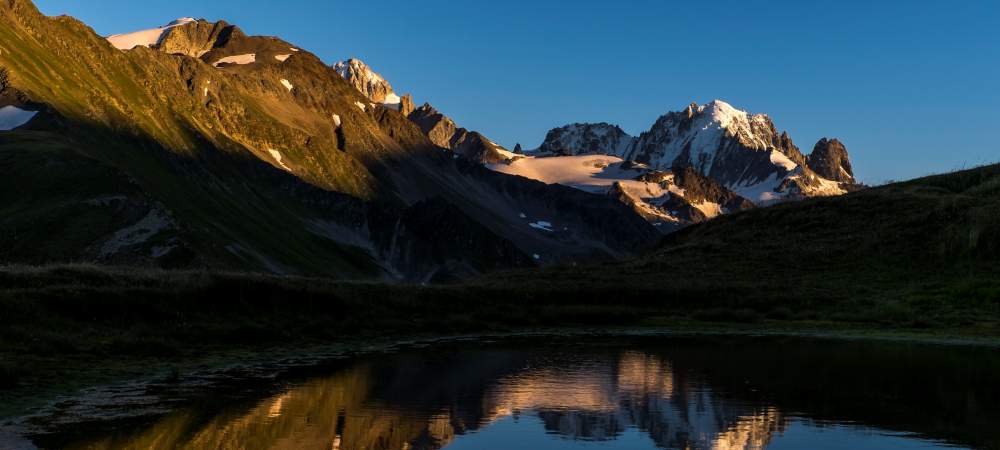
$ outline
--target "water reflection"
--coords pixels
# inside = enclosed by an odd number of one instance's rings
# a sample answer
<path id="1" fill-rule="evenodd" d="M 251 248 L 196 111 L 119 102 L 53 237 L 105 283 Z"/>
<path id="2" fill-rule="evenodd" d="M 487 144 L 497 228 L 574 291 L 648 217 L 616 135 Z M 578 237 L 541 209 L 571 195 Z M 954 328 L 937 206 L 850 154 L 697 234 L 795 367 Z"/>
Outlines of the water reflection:
<path id="1" fill-rule="evenodd" d="M 303 449 L 363 450 L 466 448 L 551 448 L 602 447 L 691 449 L 741 449 L 794 448 L 822 441 L 829 448 L 935 446 L 926 437 L 986 448 L 998 445 L 996 432 L 979 426 L 997 422 L 997 361 L 990 351 L 960 351 L 853 343 L 675 338 L 664 340 L 510 342 L 488 345 L 453 345 L 373 357 L 350 363 L 331 374 L 300 382 L 278 395 L 261 400 L 216 398 L 169 415 L 137 432 L 125 431 L 92 438 L 50 437 L 49 445 L 74 448 Z"/>
<path id="2" fill-rule="evenodd" d="M 666 448 L 717 449 L 754 449 L 766 447 L 772 433 L 783 428 L 784 420 L 776 409 L 719 397 L 704 383 L 679 383 L 670 365 L 658 356 L 629 351 L 614 359 L 591 361 L 576 367 L 547 368 L 531 371 L 501 379 L 486 397 L 485 405 L 493 412 L 491 421 L 503 415 L 519 415 L 526 411 L 538 414 L 548 432 L 569 439 L 602 441 L 613 440 L 632 426 L 647 433 L 658 446 Z"/>

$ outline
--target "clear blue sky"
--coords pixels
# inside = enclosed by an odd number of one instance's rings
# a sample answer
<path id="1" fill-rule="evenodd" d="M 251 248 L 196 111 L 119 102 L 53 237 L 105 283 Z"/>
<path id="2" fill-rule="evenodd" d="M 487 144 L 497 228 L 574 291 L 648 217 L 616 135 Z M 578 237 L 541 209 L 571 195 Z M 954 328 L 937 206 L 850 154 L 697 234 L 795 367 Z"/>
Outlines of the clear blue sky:
<path id="1" fill-rule="evenodd" d="M 232 21 L 250 34 L 277 35 L 332 62 L 351 57 L 363 59 L 388 78 L 397 91 L 413 93 L 418 103 L 428 101 L 466 127 L 480 131 L 508 147 L 519 141 L 527 148 L 538 146 L 549 128 L 572 122 L 605 121 L 621 125 L 628 133 L 639 134 L 665 112 L 720 98 L 743 110 L 768 113 L 808 153 L 820 136 L 838 137 L 848 145 L 859 177 L 868 183 L 907 178 L 1000 160 L 1000 4 L 993 0 L 942 1 L 820 1 L 573 0 L 382 0 L 377 2 L 332 0 L 147 0 L 35 0 L 45 14 L 73 14 L 103 35 L 154 27 L 181 16 Z"/>

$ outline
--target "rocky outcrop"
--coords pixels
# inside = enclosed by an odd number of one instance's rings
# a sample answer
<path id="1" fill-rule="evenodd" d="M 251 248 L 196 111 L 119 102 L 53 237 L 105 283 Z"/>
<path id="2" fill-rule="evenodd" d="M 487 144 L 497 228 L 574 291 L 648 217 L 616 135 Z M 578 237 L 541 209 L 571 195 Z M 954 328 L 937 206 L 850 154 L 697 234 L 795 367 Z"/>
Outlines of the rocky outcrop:
<path id="1" fill-rule="evenodd" d="M 400 112 L 405 116 L 409 116 L 415 110 L 415 106 L 413 98 L 411 94 L 406 94 L 401 98 L 400 107 Z"/>
<path id="2" fill-rule="evenodd" d="M 551 130 L 547 133 L 545 140 L 538 150 L 541 154 L 564 155 L 599 154 L 620 156 L 630 152 L 637 140 L 623 131 L 620 127 L 606 123 L 588 124 L 582 124 L 578 123 Z"/>
<path id="3" fill-rule="evenodd" d="M 852 167 L 846 147 L 838 139 L 832 139 L 822 138 L 815 146 L 813 152 L 808 156 L 807 166 L 820 176 L 825 178 L 843 183 L 856 184 Z"/>
<path id="4" fill-rule="evenodd" d="M 385 106 L 397 110 L 419 126 L 426 136 L 437 146 L 451 150 L 458 155 L 481 163 L 492 164 L 507 160 L 510 152 L 479 133 L 459 127 L 454 121 L 425 102 L 420 108 L 415 108 L 413 100 L 409 94 L 402 97 L 396 95 L 387 81 L 360 60 L 352 59 L 333 66 L 335 71 L 368 98 Z"/>
<path id="5" fill-rule="evenodd" d="M 223 46 L 230 40 L 246 38 L 245 34 L 238 28 L 223 21 L 213 23 L 202 20 L 174 27 L 168 29 L 156 47 L 167 54 L 176 54 L 199 58 L 216 47 Z"/>
<path id="6" fill-rule="evenodd" d="M 412 121 L 419 126 L 424 133 L 436 145 L 444 148 L 451 149 L 453 145 L 453 139 L 458 132 L 459 128 L 454 121 L 437 110 L 427 103 L 425 103 L 420 107 L 416 109 L 407 116 Z"/>
<path id="7" fill-rule="evenodd" d="M 508 158 L 502 152 L 502 148 L 484 136 L 477 132 L 469 132 L 464 129 L 460 129 L 460 132 L 456 134 L 452 149 L 455 154 L 460 155 L 471 160 L 486 164 L 496 164 L 507 160 Z"/>
<path id="8" fill-rule="evenodd" d="M 453 120 L 438 111 L 430 105 L 426 103 L 409 114 L 409 119 L 414 122 L 435 145 L 451 150 L 458 155 L 486 164 L 493 164 L 508 160 L 505 149 L 479 133 L 458 127 Z"/>
<path id="9" fill-rule="evenodd" d="M 375 72 L 366 64 L 362 61 L 357 59 L 349 59 L 349 60 L 336 63 L 333 68 L 339 74 L 353 86 L 374 102 L 379 103 L 398 103 L 390 100 L 395 96 L 392 86 L 381 75 Z"/>
<path id="10" fill-rule="evenodd" d="M 730 213 L 753 208 L 754 204 L 747 199 L 738 195 L 710 178 L 703 175 L 690 166 L 684 166 L 672 170 L 675 185 L 683 190 L 685 200 L 694 203 L 709 202 L 719 204 L 725 212 Z"/>
<path id="11" fill-rule="evenodd" d="M 690 167 L 724 187 L 758 204 L 814 196 L 837 195 L 849 191 L 854 182 L 846 152 L 835 146 L 824 145 L 817 154 L 815 166 L 821 167 L 825 174 L 837 173 L 831 178 L 817 173 L 786 132 L 779 132 L 770 118 L 763 114 L 752 114 L 739 110 L 724 102 L 717 100 L 705 105 L 690 104 L 686 109 L 661 116 L 650 129 L 636 138 L 624 133 L 619 127 L 604 123 L 571 125 L 551 130 L 539 150 L 539 156 L 551 155 L 604 154 L 643 164 L 655 170 Z"/>

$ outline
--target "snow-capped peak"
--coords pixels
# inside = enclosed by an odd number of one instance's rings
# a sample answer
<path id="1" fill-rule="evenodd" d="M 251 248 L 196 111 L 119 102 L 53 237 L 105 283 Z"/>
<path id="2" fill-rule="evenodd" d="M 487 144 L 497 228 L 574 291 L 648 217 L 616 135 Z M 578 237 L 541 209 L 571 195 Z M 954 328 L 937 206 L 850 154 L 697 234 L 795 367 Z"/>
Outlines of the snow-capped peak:
<path id="1" fill-rule="evenodd" d="M 357 77 L 362 78 L 373 83 L 386 83 L 385 79 L 380 75 L 372 70 L 372 69 L 360 59 L 353 58 L 339 62 L 334 65 L 334 69 L 344 78 Z"/>
<path id="2" fill-rule="evenodd" d="M 189 17 L 175 19 L 166 25 L 156 28 L 109 36 L 107 39 L 112 45 L 121 50 L 129 50 L 138 46 L 142 46 L 149 47 L 158 44 L 163 38 L 169 29 L 197 21 Z"/>
<path id="3" fill-rule="evenodd" d="M 361 60 L 352 58 L 348 60 L 339 62 L 334 65 L 334 70 L 342 77 L 357 89 L 368 97 L 372 101 L 389 105 L 399 105 L 402 99 L 395 94 L 391 86 L 381 75 L 377 73 Z"/>
<path id="4" fill-rule="evenodd" d="M 722 128 L 727 128 L 735 122 L 744 122 L 748 121 L 749 113 L 735 108 L 731 105 L 721 100 L 715 100 L 699 108 L 701 113 L 707 114 L 711 117 L 713 122 L 717 122 Z"/>
<path id="5" fill-rule="evenodd" d="M 766 114 L 758 114 L 752 115 L 745 111 L 736 108 L 724 101 L 716 99 L 705 105 L 698 107 L 698 114 L 704 116 L 703 122 L 707 119 L 708 125 L 707 129 L 716 129 L 725 130 L 729 136 L 738 138 L 749 147 L 764 151 L 769 145 L 768 140 L 759 136 L 755 129 L 768 126 L 770 120 Z"/>
<path id="6" fill-rule="evenodd" d="M 196 19 L 189 17 L 183 17 L 170 22 L 167 26 L 174 26 L 181 25 L 189 23 L 196 22 Z"/>
<path id="7" fill-rule="evenodd" d="M 786 134 L 779 133 L 766 114 L 752 114 L 736 108 L 723 100 L 715 100 L 703 105 L 692 104 L 682 111 L 668 113 L 660 117 L 652 127 L 638 138 L 629 136 L 616 127 L 606 124 L 575 124 L 551 130 L 537 152 L 537 156 L 556 155 L 604 154 L 634 162 L 640 162 L 654 169 L 664 171 L 679 167 L 688 167 L 755 202 L 762 203 L 797 195 L 829 195 L 842 192 L 836 182 L 813 175 L 803 155 Z M 828 159 L 836 159 L 838 166 L 848 164 L 841 161 L 840 151 Z"/>

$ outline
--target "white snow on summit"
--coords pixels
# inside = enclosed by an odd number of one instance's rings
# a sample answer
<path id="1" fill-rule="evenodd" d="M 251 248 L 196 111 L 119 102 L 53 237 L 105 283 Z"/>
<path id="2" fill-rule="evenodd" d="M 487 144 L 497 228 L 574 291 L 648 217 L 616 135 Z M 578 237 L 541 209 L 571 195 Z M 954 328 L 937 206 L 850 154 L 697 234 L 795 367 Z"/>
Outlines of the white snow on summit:
<path id="1" fill-rule="evenodd" d="M 810 196 L 837 195 L 845 192 L 837 182 L 819 177 L 806 168 L 801 167 L 772 143 L 774 128 L 767 114 L 750 114 L 720 100 L 715 100 L 705 105 L 691 105 L 687 110 L 662 116 L 651 129 L 637 138 L 624 133 L 616 126 L 604 123 L 568 125 L 551 131 L 541 148 L 527 153 L 540 157 L 554 155 L 602 154 L 618 157 L 627 161 L 641 161 L 653 169 L 667 170 L 677 164 L 690 165 L 704 175 L 713 177 L 726 187 L 757 204 L 767 204 L 804 194 Z M 748 161 L 747 171 L 732 167 L 743 159 Z M 759 165 L 758 152 L 770 165 Z M 716 166 L 717 158 L 722 166 Z"/>
<path id="2" fill-rule="evenodd" d="M 393 90 L 388 81 L 361 60 L 355 59 L 348 60 L 339 62 L 333 66 L 334 70 L 363 94 L 371 100 L 393 109 L 399 109 L 401 105 L 401 98 Z"/>
<path id="3" fill-rule="evenodd" d="M 169 29 L 197 21 L 192 18 L 179 18 L 162 27 L 122 34 L 118 34 L 107 37 L 107 40 L 115 47 L 121 50 L 129 50 L 138 46 L 150 47 L 159 43 Z"/>
<path id="4" fill-rule="evenodd" d="M 691 112 L 695 115 L 690 126 L 682 130 L 679 123 L 673 123 L 673 129 L 657 130 L 644 137 L 623 157 L 630 160 L 634 158 L 634 153 L 642 149 L 647 151 L 652 147 L 651 165 L 658 168 L 669 168 L 673 163 L 686 149 L 690 148 L 690 159 L 701 173 L 707 174 L 713 163 L 724 136 L 740 136 L 755 149 L 764 150 L 770 145 L 752 133 L 751 122 L 767 122 L 767 115 L 753 115 L 735 108 L 722 100 L 715 100 L 707 104 L 699 106 Z M 667 133 L 671 138 L 664 143 L 662 133 Z"/>
<path id="5" fill-rule="evenodd" d="M 30 121 L 38 112 L 24 110 L 15 106 L 6 106 L 0 109 L 0 131 L 10 131 L 23 125 Z"/>

